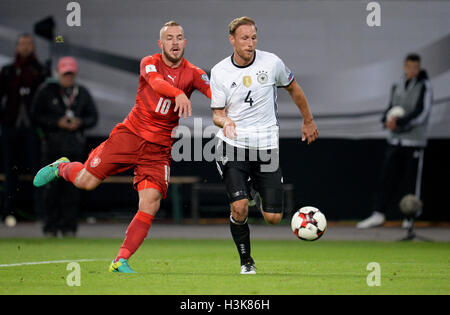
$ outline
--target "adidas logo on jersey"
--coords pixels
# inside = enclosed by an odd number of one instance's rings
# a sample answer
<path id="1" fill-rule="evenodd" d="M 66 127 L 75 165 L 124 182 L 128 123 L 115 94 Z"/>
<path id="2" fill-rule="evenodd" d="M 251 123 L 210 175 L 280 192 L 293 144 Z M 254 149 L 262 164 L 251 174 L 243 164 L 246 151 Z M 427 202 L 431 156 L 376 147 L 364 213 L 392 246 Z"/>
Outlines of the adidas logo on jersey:
<path id="1" fill-rule="evenodd" d="M 234 82 L 232 83 L 230 88 L 234 88 L 237 87 L 237 84 Z"/>

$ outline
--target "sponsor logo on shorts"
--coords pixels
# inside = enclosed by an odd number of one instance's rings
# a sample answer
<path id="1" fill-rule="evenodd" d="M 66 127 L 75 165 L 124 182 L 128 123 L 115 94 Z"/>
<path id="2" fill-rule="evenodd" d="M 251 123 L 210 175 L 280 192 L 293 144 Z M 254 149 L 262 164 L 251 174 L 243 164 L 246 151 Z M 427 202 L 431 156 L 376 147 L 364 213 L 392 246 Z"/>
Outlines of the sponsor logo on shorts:
<path id="1" fill-rule="evenodd" d="M 94 157 L 90 163 L 90 167 L 93 168 L 97 167 L 101 162 L 101 159 L 99 157 L 95 157 L 95 159 Z"/>

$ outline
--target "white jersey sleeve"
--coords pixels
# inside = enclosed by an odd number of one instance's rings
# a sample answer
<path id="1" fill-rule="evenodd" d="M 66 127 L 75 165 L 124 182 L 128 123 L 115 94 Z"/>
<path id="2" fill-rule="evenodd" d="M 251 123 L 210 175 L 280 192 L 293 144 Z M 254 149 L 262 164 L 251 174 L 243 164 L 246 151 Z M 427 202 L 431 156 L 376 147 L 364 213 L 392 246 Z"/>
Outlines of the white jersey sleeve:
<path id="1" fill-rule="evenodd" d="M 293 81 L 294 77 L 293 73 L 292 72 L 284 63 L 281 59 L 277 57 L 277 60 L 275 64 L 275 78 L 277 87 L 283 87 L 287 86 Z"/>
<path id="2" fill-rule="evenodd" d="M 211 89 L 211 108 L 214 109 L 221 109 L 225 108 L 227 100 L 226 93 L 226 92 L 221 83 L 220 80 L 217 80 L 217 71 L 213 68 L 211 71 L 210 87 Z"/>

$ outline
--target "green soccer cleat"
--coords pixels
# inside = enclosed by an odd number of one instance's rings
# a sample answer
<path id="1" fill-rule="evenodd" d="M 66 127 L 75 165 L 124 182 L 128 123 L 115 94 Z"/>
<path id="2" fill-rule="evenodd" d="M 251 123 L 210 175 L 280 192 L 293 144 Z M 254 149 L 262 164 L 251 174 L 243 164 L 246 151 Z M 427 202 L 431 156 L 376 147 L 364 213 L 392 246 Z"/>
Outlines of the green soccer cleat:
<path id="1" fill-rule="evenodd" d="M 58 165 L 62 163 L 67 163 L 71 161 L 67 158 L 63 157 L 54 162 L 40 169 L 36 175 L 33 181 L 33 185 L 36 187 L 41 187 L 59 178 L 58 169 Z"/>
<path id="2" fill-rule="evenodd" d="M 121 258 L 116 262 L 113 260 L 109 268 L 109 272 L 130 273 L 137 273 L 133 270 L 132 270 L 128 263 L 128 260 Z"/>

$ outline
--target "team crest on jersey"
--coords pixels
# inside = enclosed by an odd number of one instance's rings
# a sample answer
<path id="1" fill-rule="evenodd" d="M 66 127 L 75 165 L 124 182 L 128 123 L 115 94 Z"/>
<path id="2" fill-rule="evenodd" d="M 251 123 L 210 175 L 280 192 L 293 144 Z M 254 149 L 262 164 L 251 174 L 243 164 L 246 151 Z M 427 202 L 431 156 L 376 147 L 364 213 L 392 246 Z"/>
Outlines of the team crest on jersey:
<path id="1" fill-rule="evenodd" d="M 249 88 L 252 84 L 252 80 L 251 76 L 244 76 L 243 79 L 243 83 L 245 87 Z"/>
<path id="2" fill-rule="evenodd" d="M 97 167 L 101 162 L 101 161 L 100 157 L 95 157 L 95 159 L 94 157 L 90 163 L 90 167 L 93 168 Z"/>
<path id="3" fill-rule="evenodd" d="M 258 72 L 257 73 L 257 80 L 260 84 L 264 84 L 267 83 L 268 79 L 268 76 L 266 71 L 262 70 Z"/>
<path id="4" fill-rule="evenodd" d="M 205 83 L 205 84 L 209 85 L 210 83 L 209 79 L 207 74 L 203 74 L 202 73 L 201 78 Z"/>

